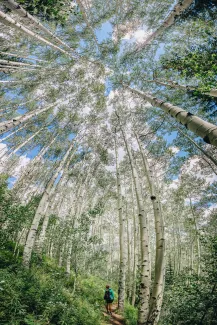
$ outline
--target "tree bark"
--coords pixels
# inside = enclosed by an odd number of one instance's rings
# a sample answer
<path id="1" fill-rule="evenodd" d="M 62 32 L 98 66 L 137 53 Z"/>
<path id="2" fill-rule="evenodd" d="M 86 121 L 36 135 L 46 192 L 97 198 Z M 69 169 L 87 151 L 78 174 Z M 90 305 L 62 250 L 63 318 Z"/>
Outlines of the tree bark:
<path id="1" fill-rule="evenodd" d="M 12 0 L 3 0 L 3 2 L 7 8 L 11 9 L 13 11 L 21 17 L 28 21 L 34 25 L 40 30 L 44 32 L 50 36 L 58 43 L 61 45 L 65 46 L 67 49 L 72 50 L 68 45 L 56 36 L 48 29 L 44 26 L 34 17 L 30 14 L 20 5 L 14 1 Z"/>
<path id="2" fill-rule="evenodd" d="M 133 270 L 132 289 L 132 298 L 131 303 L 133 307 L 135 305 L 136 297 L 136 284 L 137 266 L 138 259 L 137 248 L 137 230 L 136 219 L 134 201 L 134 196 L 133 181 L 132 184 L 132 201 L 133 219 L 133 234 L 134 232 L 133 241 Z"/>
<path id="3" fill-rule="evenodd" d="M 136 95 L 144 99 L 153 105 L 158 107 L 162 109 L 167 113 L 173 117 L 187 128 L 202 138 L 205 142 L 213 145 L 217 147 L 217 126 L 205 121 L 191 113 L 186 111 L 180 107 L 172 105 L 172 104 L 159 99 L 151 95 L 132 88 L 126 85 L 123 86 L 127 89 Z"/>
<path id="4" fill-rule="evenodd" d="M 164 221 L 163 216 L 161 212 L 161 204 L 156 184 L 156 180 L 154 180 L 154 175 L 148 163 L 147 157 L 146 157 L 137 134 L 134 132 L 139 147 L 142 158 L 144 171 L 149 187 L 150 193 L 150 197 L 152 204 L 154 213 L 155 223 L 156 246 L 155 265 L 155 269 L 154 282 L 151 299 L 150 306 L 148 321 L 147 323 L 152 325 L 157 324 L 160 315 L 163 298 L 164 285 L 165 279 L 165 244 L 164 225 Z"/>
<path id="5" fill-rule="evenodd" d="M 115 152 L 116 170 L 116 174 L 117 196 L 118 213 L 119 217 L 119 237 L 120 257 L 119 272 L 118 293 L 118 308 L 121 310 L 125 309 L 124 308 L 125 296 L 125 290 L 126 268 L 126 250 L 124 236 L 125 238 L 125 219 L 123 213 L 123 206 L 121 188 L 121 184 L 119 166 L 118 159 L 117 138 L 116 140 L 117 135 L 115 133 L 114 141 L 115 139 Z"/>
<path id="6" fill-rule="evenodd" d="M 138 174 L 131 150 L 128 143 L 125 133 L 121 125 L 120 126 L 121 130 L 128 155 L 132 172 L 135 190 L 137 202 L 138 209 L 138 213 L 140 225 L 140 238 L 141 260 L 141 272 L 140 291 L 139 295 L 140 299 L 139 313 L 138 318 L 138 325 L 142 325 L 146 324 L 148 318 L 149 310 L 150 288 L 150 274 L 149 251 L 149 243 L 148 224 L 148 220 L 144 210 L 144 205 L 142 196 L 142 192 L 141 185 L 139 181 L 139 177 Z"/>
<path id="7" fill-rule="evenodd" d="M 162 81 L 158 79 L 155 79 L 151 80 L 143 80 L 150 83 L 154 83 L 168 87 L 172 88 L 179 89 L 187 91 L 190 90 L 195 91 L 199 89 L 196 87 L 191 86 L 187 85 L 180 85 L 177 83 L 171 80 L 166 80 L 166 82 Z M 203 93 L 203 94 L 208 95 L 213 97 L 217 97 L 217 89 L 212 89 L 208 92 Z"/>
<path id="8" fill-rule="evenodd" d="M 11 26 L 13 28 L 14 28 L 19 31 L 22 31 L 28 35 L 34 38 L 38 41 L 50 46 L 51 47 L 69 56 L 74 58 L 70 53 L 66 51 L 52 43 L 47 40 L 46 39 L 31 31 L 23 25 L 19 23 L 13 19 L 9 16 L 4 13 L 5 12 L 0 11 L 0 20 L 3 24 Z"/>
<path id="9" fill-rule="evenodd" d="M 34 246 L 37 232 L 40 221 L 44 213 L 46 213 L 49 201 L 49 197 L 51 193 L 52 189 L 53 186 L 69 155 L 74 146 L 74 141 L 73 141 L 70 146 L 55 172 L 48 183 L 46 187 L 38 207 L 35 214 L 32 224 L 30 228 L 26 242 L 24 249 L 23 256 L 23 263 L 25 267 L 29 268 L 29 266 L 31 258 L 32 251 Z"/>
<path id="10" fill-rule="evenodd" d="M 184 0 L 181 2 L 179 1 L 171 11 L 171 12 L 169 15 L 160 26 L 157 30 L 147 37 L 147 39 L 140 45 L 138 45 L 136 49 L 132 52 L 129 54 L 137 53 L 139 52 L 152 42 L 155 39 L 159 36 L 162 35 L 165 30 L 174 24 L 175 20 L 176 17 L 180 16 L 182 12 L 188 8 L 193 2 L 193 0 Z"/>
<path id="11" fill-rule="evenodd" d="M 7 121 L 0 123 L 0 134 L 4 133 L 18 125 L 28 120 L 33 117 L 37 116 L 42 113 L 47 111 L 55 106 L 56 103 L 52 103 L 54 104 L 51 104 L 46 107 L 41 109 L 37 109 L 26 114 L 19 116 Z"/>

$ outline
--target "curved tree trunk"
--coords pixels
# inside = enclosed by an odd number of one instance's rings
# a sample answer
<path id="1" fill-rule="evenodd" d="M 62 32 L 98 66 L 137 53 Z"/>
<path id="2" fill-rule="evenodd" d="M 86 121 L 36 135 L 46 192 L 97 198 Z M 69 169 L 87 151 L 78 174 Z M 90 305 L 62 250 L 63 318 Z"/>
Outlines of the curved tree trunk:
<path id="1" fill-rule="evenodd" d="M 193 0 L 182 0 L 184 1 L 179 1 L 171 11 L 169 15 L 163 22 L 157 30 L 147 37 L 147 39 L 132 52 L 131 53 L 139 52 L 143 49 L 155 39 L 159 36 L 162 35 L 165 30 L 174 24 L 176 18 L 181 15 L 181 13 L 189 7 L 193 2 Z"/>
<path id="2" fill-rule="evenodd" d="M 67 49 L 72 50 L 69 46 L 51 32 L 51 31 L 41 24 L 39 20 L 38 20 L 30 14 L 22 7 L 19 4 L 12 0 L 3 0 L 3 2 L 7 8 L 11 9 L 13 11 L 21 17 L 28 21 L 34 25 L 40 30 L 44 32 L 50 36 L 58 43 L 61 45 L 65 46 Z"/>
<path id="3" fill-rule="evenodd" d="M 2 66 L 3 68 L 6 64 L 6 67 L 8 64 L 9 68 L 11 66 L 20 67 L 18 66 L 25 67 L 35 67 L 33 68 L 37 67 L 41 68 L 41 66 L 40 65 L 36 65 L 28 63 L 19 62 L 7 60 L 5 59 L 0 59 L 0 64 L 4 64 Z"/>
<path id="4" fill-rule="evenodd" d="M 142 92 L 138 90 L 132 88 L 124 84 L 125 89 L 127 89 L 136 95 L 144 99 L 153 105 L 163 109 L 163 110 L 174 118 L 188 129 L 195 133 L 197 135 L 201 137 L 205 142 L 213 145 L 217 147 L 217 126 L 205 121 L 191 113 L 186 111 L 179 107 L 171 104 L 162 100 L 158 99 L 150 94 Z"/>
<path id="5" fill-rule="evenodd" d="M 148 161 L 146 157 L 137 134 L 135 132 L 135 136 L 139 147 L 143 162 L 144 172 L 148 182 L 150 193 L 150 197 L 153 207 L 155 222 L 156 247 L 155 264 L 155 268 L 154 283 L 152 293 L 148 320 L 148 324 L 157 324 L 160 315 L 163 298 L 164 285 L 165 279 L 165 244 L 164 225 L 164 221 L 163 216 L 161 212 L 161 204 L 160 199 L 158 193 L 156 181 L 154 178 L 154 174 L 149 166 Z"/>
<path id="6" fill-rule="evenodd" d="M 16 57 L 20 59 L 24 59 L 28 61 L 32 61 L 39 62 L 48 63 L 49 61 L 39 59 L 33 58 L 29 58 L 28 56 L 22 55 L 22 56 L 15 54 L 7 52 L 4 52 L 0 51 L 0 54 L 7 56 L 9 56 Z"/>
<path id="7" fill-rule="evenodd" d="M 32 251 L 35 243 L 36 235 L 38 228 L 39 224 L 43 214 L 46 213 L 46 210 L 48 206 L 49 201 L 49 197 L 52 190 L 52 188 L 68 157 L 70 153 L 74 146 L 74 141 L 73 141 L 70 146 L 55 172 L 48 183 L 46 187 L 37 209 L 31 226 L 28 235 L 24 249 L 23 256 L 23 262 L 24 266 L 28 268 L 30 263 Z"/>
<path id="8" fill-rule="evenodd" d="M 187 91 L 190 90 L 195 91 L 199 89 L 196 87 L 185 85 L 181 85 L 177 83 L 172 81 L 173 80 L 164 80 L 167 82 L 162 81 L 158 79 L 155 79 L 151 80 L 143 80 L 149 83 L 155 83 L 164 86 L 172 88 L 179 89 Z M 208 92 L 202 93 L 213 97 L 217 97 L 217 89 L 212 89 Z"/>
<path id="9" fill-rule="evenodd" d="M 70 53 L 66 51 L 52 43 L 47 40 L 46 39 L 31 31 L 23 25 L 19 23 L 13 19 L 9 16 L 4 13 L 5 12 L 0 11 L 0 20 L 3 24 L 11 26 L 11 27 L 16 29 L 18 31 L 22 31 L 28 35 L 34 38 L 38 41 L 43 43 L 69 56 L 74 58 Z"/>
<path id="10" fill-rule="evenodd" d="M 138 321 L 138 325 L 142 325 L 146 324 L 148 318 L 149 310 L 150 288 L 150 274 L 149 251 L 149 241 L 148 224 L 148 220 L 144 210 L 144 205 L 142 196 L 142 192 L 141 185 L 139 181 L 139 177 L 138 174 L 131 150 L 128 143 L 125 133 L 121 125 L 120 126 L 126 148 L 130 162 L 133 178 L 136 196 L 138 209 L 138 213 L 140 225 L 140 238 L 141 260 L 141 270 L 140 293 L 139 292 L 140 299 L 139 314 Z"/>
<path id="11" fill-rule="evenodd" d="M 35 110 L 20 116 L 14 118 L 10 120 L 0 123 L 0 134 L 4 133 L 18 125 L 28 120 L 33 117 L 37 116 L 42 113 L 47 111 L 55 106 L 56 103 L 52 103 L 54 104 L 49 105 L 46 107 L 41 109 L 37 109 Z"/>

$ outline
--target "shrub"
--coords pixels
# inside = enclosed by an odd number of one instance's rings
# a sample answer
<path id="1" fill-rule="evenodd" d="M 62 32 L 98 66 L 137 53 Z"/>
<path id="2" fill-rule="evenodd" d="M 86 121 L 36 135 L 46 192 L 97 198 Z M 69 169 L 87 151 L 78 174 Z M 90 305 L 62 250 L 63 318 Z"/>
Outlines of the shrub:
<path id="1" fill-rule="evenodd" d="M 138 310 L 136 308 L 129 304 L 126 304 L 125 306 L 124 313 L 124 317 L 126 321 L 126 325 L 137 325 L 138 314 Z"/>

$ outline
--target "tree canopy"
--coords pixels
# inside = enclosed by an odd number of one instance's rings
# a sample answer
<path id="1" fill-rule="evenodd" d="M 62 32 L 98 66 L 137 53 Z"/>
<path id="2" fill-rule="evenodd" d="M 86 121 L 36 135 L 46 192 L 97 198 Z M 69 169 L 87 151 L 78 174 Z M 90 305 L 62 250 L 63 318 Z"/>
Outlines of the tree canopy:
<path id="1" fill-rule="evenodd" d="M 0 202 L 2 259 L 0 289 L 4 301 L 0 309 L 0 323 L 5 324 L 29 325 L 56 324 L 78 325 L 101 324 L 100 305 L 103 298 L 103 284 L 110 282 L 114 288 L 118 308 L 128 325 L 217 324 L 216 275 L 216 188 L 217 166 L 217 81 L 216 48 L 217 10 L 216 1 L 181 1 L 97 0 L 41 0 L 27 1 L 1 0 L 0 8 Z M 60 290 L 60 300 L 54 298 Z M 15 281 L 15 287 L 11 288 L 10 281 Z M 93 307 L 90 318 L 87 311 Z M 13 297 L 12 308 L 8 302 Z M 30 281 L 30 287 L 26 287 L 26 281 Z M 81 306 L 82 299 L 84 303 L 83 312 Z M 31 291 L 36 293 L 34 300 Z"/>

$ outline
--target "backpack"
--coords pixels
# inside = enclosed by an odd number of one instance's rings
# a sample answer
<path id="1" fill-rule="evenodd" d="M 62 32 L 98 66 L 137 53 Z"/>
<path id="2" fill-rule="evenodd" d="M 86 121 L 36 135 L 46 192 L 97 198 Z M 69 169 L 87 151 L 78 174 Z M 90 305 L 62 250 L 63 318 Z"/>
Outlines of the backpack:
<path id="1" fill-rule="evenodd" d="M 112 294 L 110 290 L 110 289 L 107 291 L 105 291 L 104 299 L 107 301 L 112 300 L 113 300 Z"/>

